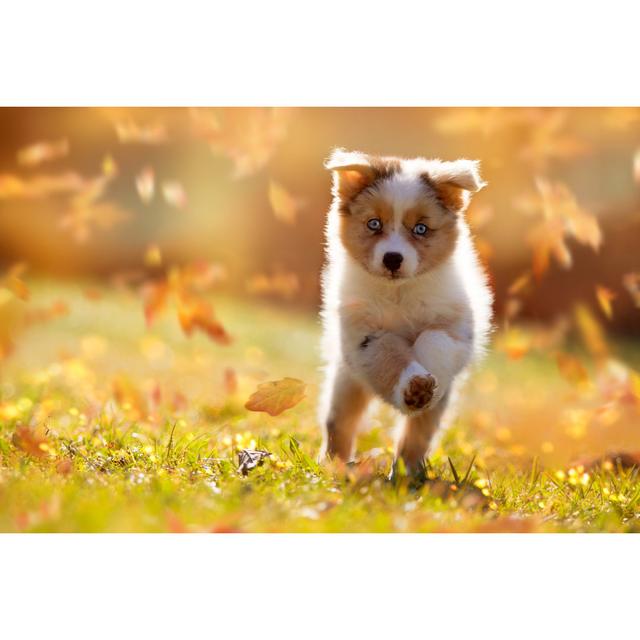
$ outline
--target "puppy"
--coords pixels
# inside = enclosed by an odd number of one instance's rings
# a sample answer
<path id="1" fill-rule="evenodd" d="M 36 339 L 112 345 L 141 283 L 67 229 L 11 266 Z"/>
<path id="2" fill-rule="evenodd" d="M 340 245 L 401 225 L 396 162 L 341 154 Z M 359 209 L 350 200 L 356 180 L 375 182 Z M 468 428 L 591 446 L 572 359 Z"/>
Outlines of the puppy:
<path id="1" fill-rule="evenodd" d="M 490 328 L 492 296 L 463 215 L 472 193 L 484 187 L 478 171 L 478 162 L 466 160 L 452 161 L 382 157 L 336 149 L 324 166 L 333 173 L 333 198 L 326 227 L 326 265 L 323 272 L 323 355 L 327 361 L 319 418 L 325 432 L 320 457 L 337 457 L 348 462 L 353 456 L 355 433 L 372 398 L 380 398 L 404 414 L 396 442 L 396 458 L 401 457 L 409 474 L 416 475 L 423 471 L 425 457 L 470 363 L 483 352 Z"/>

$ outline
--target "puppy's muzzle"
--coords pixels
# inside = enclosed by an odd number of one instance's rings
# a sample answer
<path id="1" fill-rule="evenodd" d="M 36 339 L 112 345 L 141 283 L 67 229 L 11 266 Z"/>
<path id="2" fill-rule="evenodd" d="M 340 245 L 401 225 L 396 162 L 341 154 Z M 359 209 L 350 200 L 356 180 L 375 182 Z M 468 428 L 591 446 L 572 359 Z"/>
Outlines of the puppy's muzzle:
<path id="1" fill-rule="evenodd" d="M 383 263 L 386 268 L 393 274 L 399 270 L 403 261 L 403 257 L 402 254 L 395 252 L 386 252 L 383 257 Z"/>

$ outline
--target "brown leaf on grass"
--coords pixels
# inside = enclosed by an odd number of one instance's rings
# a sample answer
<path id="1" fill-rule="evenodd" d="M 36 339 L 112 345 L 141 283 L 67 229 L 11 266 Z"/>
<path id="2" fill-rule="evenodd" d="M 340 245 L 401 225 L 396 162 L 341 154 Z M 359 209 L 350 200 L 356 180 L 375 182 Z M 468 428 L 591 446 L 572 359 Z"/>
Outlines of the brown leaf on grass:
<path id="1" fill-rule="evenodd" d="M 305 396 L 306 387 L 305 383 L 300 380 L 293 378 L 287 377 L 277 381 L 272 381 L 260 384 L 245 404 L 245 408 L 252 411 L 265 412 L 272 416 L 276 416 L 299 403 Z"/>
<path id="2" fill-rule="evenodd" d="M 600 307 L 607 318 L 611 320 L 613 316 L 613 312 L 611 303 L 616 297 L 616 293 L 605 287 L 600 285 L 596 285 L 595 290 L 596 298 Z"/>
<path id="3" fill-rule="evenodd" d="M 67 139 L 62 139 L 58 141 L 43 141 L 30 145 L 19 150 L 17 154 L 17 160 L 20 165 L 31 167 L 36 166 L 44 162 L 49 161 L 66 156 L 69 151 L 69 143 Z"/>
<path id="4" fill-rule="evenodd" d="M 277 220 L 290 225 L 295 223 L 297 219 L 298 213 L 302 206 L 302 202 L 297 198 L 293 197 L 282 185 L 271 180 L 269 184 L 269 192 L 268 190 L 269 201 L 274 215 Z"/>
<path id="5" fill-rule="evenodd" d="M 49 448 L 47 439 L 42 432 L 26 425 L 19 425 L 13 434 L 12 441 L 15 447 L 32 456 L 38 458 L 42 458 L 47 456 Z"/>
<path id="6" fill-rule="evenodd" d="M 589 375 L 587 369 L 579 358 L 570 354 L 562 352 L 559 352 L 556 357 L 557 366 L 562 376 L 572 384 L 584 386 L 589 383 Z"/>
<path id="7" fill-rule="evenodd" d="M 0 286 L 5 288 L 12 292 L 15 296 L 24 301 L 27 301 L 30 297 L 30 292 L 28 287 L 22 278 L 23 273 L 26 271 L 27 267 L 26 263 L 22 262 L 12 265 L 4 276 L 0 281 Z"/>
<path id="8" fill-rule="evenodd" d="M 238 461 L 239 463 L 238 470 L 243 476 L 247 476 L 249 471 L 263 464 L 265 458 L 271 456 L 270 452 L 259 450 L 253 450 L 243 449 L 238 452 Z"/>
<path id="9" fill-rule="evenodd" d="M 633 302 L 636 307 L 640 308 L 640 273 L 631 272 L 624 275 L 622 281 L 625 288 L 631 297 Z"/>
<path id="10" fill-rule="evenodd" d="M 114 126 L 118 140 L 122 143 L 136 143 L 152 145 L 157 145 L 166 142 L 168 138 L 166 128 L 162 123 L 140 126 L 131 119 L 122 121 L 116 122 Z"/>
<path id="11" fill-rule="evenodd" d="M 271 108 L 254 107 L 248 108 L 191 109 L 194 135 L 206 141 L 213 152 L 223 154 L 230 158 L 234 164 L 234 177 L 239 178 L 254 174 L 268 163 L 278 145 L 285 136 L 290 110 L 286 108 Z"/>
<path id="12" fill-rule="evenodd" d="M 135 183 L 137 192 L 141 200 L 144 204 L 148 204 L 153 199 L 155 191 L 155 175 L 153 169 L 150 167 L 146 167 L 135 177 Z"/>
<path id="13" fill-rule="evenodd" d="M 193 298 L 183 298 L 179 301 L 178 308 L 178 318 L 181 326 L 184 332 L 187 336 L 191 336 L 196 329 L 203 332 L 216 342 L 223 345 L 227 345 L 231 343 L 231 337 L 226 331 L 223 325 L 215 319 L 212 307 L 204 300 Z"/>

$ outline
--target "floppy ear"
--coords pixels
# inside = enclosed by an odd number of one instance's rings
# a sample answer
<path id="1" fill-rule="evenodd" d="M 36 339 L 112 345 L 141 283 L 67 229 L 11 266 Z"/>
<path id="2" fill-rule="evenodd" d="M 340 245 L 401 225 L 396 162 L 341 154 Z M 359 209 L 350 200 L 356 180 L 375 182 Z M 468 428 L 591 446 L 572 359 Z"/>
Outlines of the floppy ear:
<path id="1" fill-rule="evenodd" d="M 329 158 L 324 163 L 325 168 L 333 172 L 334 180 L 333 185 L 334 195 L 337 195 L 344 199 L 349 199 L 353 197 L 363 189 L 375 179 L 375 171 L 371 164 L 369 157 L 365 154 L 360 152 L 349 152 L 343 149 L 335 149 Z"/>
<path id="2" fill-rule="evenodd" d="M 463 159 L 454 161 L 442 162 L 438 161 L 433 164 L 425 176 L 428 182 L 436 191 L 440 199 L 446 208 L 455 213 L 464 211 L 468 205 L 471 192 L 477 192 L 487 184 L 481 178 L 479 172 L 479 162 Z"/>

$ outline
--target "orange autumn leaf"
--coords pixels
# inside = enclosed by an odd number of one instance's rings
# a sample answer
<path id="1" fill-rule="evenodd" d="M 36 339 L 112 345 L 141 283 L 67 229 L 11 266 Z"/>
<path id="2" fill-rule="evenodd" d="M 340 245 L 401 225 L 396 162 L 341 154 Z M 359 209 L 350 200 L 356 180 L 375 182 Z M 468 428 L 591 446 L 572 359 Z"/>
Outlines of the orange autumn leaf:
<path id="1" fill-rule="evenodd" d="M 54 194 L 78 192 L 85 187 L 85 178 L 74 172 L 65 172 L 67 173 L 53 175 L 41 174 L 27 179 L 11 174 L 0 174 L 0 199 L 7 198 L 22 198 L 29 199 L 42 198 Z"/>
<path id="2" fill-rule="evenodd" d="M 66 156 L 69 151 L 69 143 L 67 139 L 60 139 L 62 140 L 52 142 L 46 141 L 39 142 L 20 149 L 17 154 L 17 159 L 18 163 L 24 166 L 31 167 L 36 166 L 44 162 L 49 161 Z"/>
<path id="3" fill-rule="evenodd" d="M 575 309 L 575 321 L 584 343 L 587 349 L 593 357 L 601 361 L 607 358 L 609 354 L 609 348 L 605 338 L 604 332 L 601 326 L 589 309 L 589 308 L 582 304 L 578 304 Z"/>
<path id="4" fill-rule="evenodd" d="M 155 175 L 153 169 L 150 167 L 146 167 L 135 178 L 136 189 L 141 200 L 144 204 L 148 204 L 153 198 L 155 190 Z"/>
<path id="5" fill-rule="evenodd" d="M 640 308 L 640 273 L 631 272 L 624 275 L 622 281 L 623 285 L 629 294 L 632 299 L 635 306 Z"/>
<path id="6" fill-rule="evenodd" d="M 146 324 L 148 328 L 153 324 L 158 314 L 163 311 L 166 306 L 170 291 L 169 287 L 165 281 L 159 282 L 151 282 L 144 285 L 141 292 L 143 301 L 143 307 Z"/>
<path id="7" fill-rule="evenodd" d="M 26 271 L 27 267 L 26 263 L 16 263 L 10 267 L 7 273 L 0 281 L 0 287 L 3 287 L 11 291 L 15 296 L 24 301 L 28 300 L 30 296 L 30 292 L 28 287 L 22 278 L 23 273 Z"/>
<path id="8" fill-rule="evenodd" d="M 613 312 L 611 302 L 616 298 L 616 294 L 606 287 L 600 285 L 596 285 L 595 290 L 598 303 L 603 312 L 608 319 L 611 320 L 613 316 Z"/>
<path id="9" fill-rule="evenodd" d="M 13 434 L 12 441 L 15 446 L 22 451 L 34 457 L 41 458 L 45 457 L 49 450 L 49 446 L 46 437 L 40 432 L 26 425 L 19 425 Z"/>
<path id="10" fill-rule="evenodd" d="M 580 359 L 570 354 L 562 352 L 559 352 L 556 357 L 557 366 L 562 376 L 574 385 L 586 385 L 589 381 L 589 376 L 586 368 Z"/>
<path id="11" fill-rule="evenodd" d="M 238 380 L 236 372 L 233 368 L 227 367 L 224 371 L 224 378 L 223 376 L 224 386 L 225 390 L 228 395 L 233 395 L 237 392 L 238 386 Z"/>
<path id="12" fill-rule="evenodd" d="M 269 184 L 269 188 L 268 195 L 270 204 L 273 212 L 276 219 L 287 224 L 295 224 L 298 213 L 301 207 L 301 202 L 290 194 L 282 185 L 271 180 Z"/>
<path id="13" fill-rule="evenodd" d="M 251 411 L 261 412 L 265 412 L 272 416 L 276 416 L 299 403 L 305 396 L 306 384 L 300 380 L 287 377 L 280 380 L 267 382 L 258 385 L 257 390 L 253 393 L 245 404 L 245 408 Z"/>
<path id="14" fill-rule="evenodd" d="M 215 319 L 211 306 L 205 301 L 198 299 L 190 299 L 186 300 L 182 299 L 179 303 L 178 310 L 178 319 L 185 335 L 191 336 L 196 329 L 203 332 L 216 342 L 223 345 L 227 345 L 231 343 L 231 338 L 222 324 Z"/>

